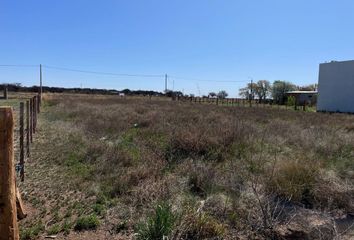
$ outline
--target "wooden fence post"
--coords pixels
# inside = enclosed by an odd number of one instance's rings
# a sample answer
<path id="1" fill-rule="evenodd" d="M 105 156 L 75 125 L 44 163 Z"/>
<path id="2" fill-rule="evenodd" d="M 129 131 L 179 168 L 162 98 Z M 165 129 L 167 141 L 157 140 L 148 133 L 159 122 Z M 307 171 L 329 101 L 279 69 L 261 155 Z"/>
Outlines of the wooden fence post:
<path id="1" fill-rule="evenodd" d="M 9 107 L 0 107 L 0 176 L 0 240 L 19 240 L 19 235 L 17 219 L 16 198 L 15 176 L 14 161 L 14 137 L 13 139 L 14 123 L 12 109 Z"/>
<path id="2" fill-rule="evenodd" d="M 26 102 L 26 153 L 27 157 L 30 157 L 30 102 L 28 99 Z"/>
<path id="3" fill-rule="evenodd" d="M 4 99 L 7 100 L 8 98 L 8 87 L 6 86 L 4 86 Z"/>
<path id="4" fill-rule="evenodd" d="M 22 102 L 20 102 L 20 168 L 20 178 L 23 183 L 24 180 L 24 103 Z"/>
<path id="5" fill-rule="evenodd" d="M 38 95 L 36 96 L 37 100 L 37 113 L 40 113 L 41 99 L 40 95 Z"/>
<path id="6" fill-rule="evenodd" d="M 33 132 L 35 135 L 36 131 L 37 117 L 37 101 L 36 97 L 33 97 Z"/>
<path id="7" fill-rule="evenodd" d="M 32 144 L 33 140 L 33 98 L 31 98 L 30 101 L 30 141 Z"/>

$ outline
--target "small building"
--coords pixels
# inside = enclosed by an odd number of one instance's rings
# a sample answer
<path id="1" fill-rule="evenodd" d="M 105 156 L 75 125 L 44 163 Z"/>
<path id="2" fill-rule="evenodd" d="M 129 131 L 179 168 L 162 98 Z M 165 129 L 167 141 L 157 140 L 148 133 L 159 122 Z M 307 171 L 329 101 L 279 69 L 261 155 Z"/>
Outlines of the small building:
<path id="1" fill-rule="evenodd" d="M 308 105 L 311 106 L 316 105 L 317 101 L 317 96 L 318 92 L 316 91 L 290 91 L 286 93 L 287 97 L 293 96 L 295 98 L 296 104 L 300 106 L 304 105 Z"/>
<path id="2" fill-rule="evenodd" d="M 333 60 L 332 62 L 320 64 L 319 70 L 318 97 L 317 111 L 334 112 L 339 112 L 354 113 L 354 106 L 353 102 L 354 96 L 354 61 L 344 61 L 338 62 Z"/>

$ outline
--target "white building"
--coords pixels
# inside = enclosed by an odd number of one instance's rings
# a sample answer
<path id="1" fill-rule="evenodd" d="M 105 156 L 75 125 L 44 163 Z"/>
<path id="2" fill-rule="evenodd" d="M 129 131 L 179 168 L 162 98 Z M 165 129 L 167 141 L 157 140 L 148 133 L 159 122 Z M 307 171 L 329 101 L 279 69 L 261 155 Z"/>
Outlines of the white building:
<path id="1" fill-rule="evenodd" d="M 354 113 L 354 61 L 341 61 L 343 62 L 331 61 L 333 62 L 320 64 L 319 75 L 318 94 L 317 111 L 340 112 L 349 112 Z"/>

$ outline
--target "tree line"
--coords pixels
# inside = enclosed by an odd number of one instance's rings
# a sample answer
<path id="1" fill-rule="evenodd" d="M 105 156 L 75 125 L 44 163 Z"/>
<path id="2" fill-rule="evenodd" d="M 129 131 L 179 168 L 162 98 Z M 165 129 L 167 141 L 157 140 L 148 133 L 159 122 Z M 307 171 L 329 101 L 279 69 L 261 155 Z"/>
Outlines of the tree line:
<path id="1" fill-rule="evenodd" d="M 127 95 L 133 95 L 156 96 L 161 96 L 165 95 L 162 92 L 142 90 L 134 90 L 126 89 L 119 91 L 120 90 L 111 89 L 107 89 L 85 88 L 71 88 L 57 87 L 53 87 L 43 86 L 42 89 L 43 92 L 56 93 L 72 93 L 91 94 L 114 95 L 122 94 Z M 0 87 L 0 91 L 3 91 L 7 87 L 8 91 L 15 92 L 38 92 L 40 87 L 38 86 L 29 86 L 31 87 L 22 86 L 22 84 L 18 83 L 13 83 L 9 84 L 1 84 Z"/>
<path id="2" fill-rule="evenodd" d="M 249 83 L 244 87 L 239 90 L 239 94 L 243 99 L 252 100 L 256 99 L 260 102 L 265 102 L 271 99 L 278 104 L 284 104 L 287 100 L 287 92 L 296 90 L 309 91 L 316 90 L 317 86 L 313 84 L 305 86 L 297 86 L 291 82 L 278 80 L 274 81 L 272 84 L 267 80 L 260 80 L 253 83 Z M 43 92 L 58 93 L 73 93 L 94 94 L 115 95 L 119 94 L 130 95 L 159 96 L 175 97 L 180 96 L 184 96 L 183 92 L 168 90 L 164 93 L 156 91 L 140 90 L 134 90 L 126 89 L 122 90 L 108 89 L 84 88 L 75 88 L 53 87 L 43 86 L 42 88 Z M 10 84 L 4 84 L 0 85 L 0 92 L 7 86 L 8 91 L 17 92 L 39 92 L 39 86 L 31 86 L 29 87 L 23 86 L 19 83 L 12 83 Z M 215 98 L 224 99 L 228 97 L 228 93 L 224 90 L 217 92 L 211 92 L 206 96 L 202 96 L 205 98 Z M 194 95 L 190 93 L 189 97 L 194 97 Z"/>
<path id="3" fill-rule="evenodd" d="M 239 89 L 239 95 L 249 100 L 258 99 L 260 103 L 265 101 L 269 98 L 272 98 L 275 103 L 280 104 L 284 104 L 287 99 L 287 92 L 292 91 L 298 90 L 305 91 L 315 91 L 317 88 L 316 84 L 312 84 L 304 86 L 298 86 L 290 82 L 286 81 L 276 80 L 272 84 L 267 80 L 260 80 L 254 83 L 249 83 L 243 88 Z"/>
<path id="4" fill-rule="evenodd" d="M 298 86 L 290 82 L 286 81 L 276 80 L 272 84 L 267 80 L 260 80 L 253 83 L 249 83 L 244 87 L 239 90 L 239 95 L 243 98 L 248 100 L 252 100 L 257 99 L 260 103 L 265 102 L 272 98 L 274 103 L 280 104 L 284 104 L 287 100 L 287 92 L 292 91 L 298 90 L 305 91 L 313 91 L 317 89 L 317 84 L 312 84 L 304 86 Z M 222 90 L 218 92 L 210 92 L 208 97 L 224 99 L 229 95 L 225 90 Z"/>

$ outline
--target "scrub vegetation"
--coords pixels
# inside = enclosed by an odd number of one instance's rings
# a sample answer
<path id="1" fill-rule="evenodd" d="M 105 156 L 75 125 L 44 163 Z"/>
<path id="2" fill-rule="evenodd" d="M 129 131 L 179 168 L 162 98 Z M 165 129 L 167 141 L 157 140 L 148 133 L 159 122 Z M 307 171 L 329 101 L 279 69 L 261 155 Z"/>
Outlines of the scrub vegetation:
<path id="1" fill-rule="evenodd" d="M 29 239 L 49 233 L 74 238 L 83 232 L 108 239 L 161 239 L 165 236 L 174 239 L 289 239 L 297 233 L 301 239 L 320 239 L 322 235 L 332 239 L 350 233 L 347 227 L 343 233 L 336 222 L 354 212 L 354 115 L 300 112 L 266 108 L 256 108 L 175 102 L 163 98 L 133 97 L 126 98 L 92 95 L 51 95 L 45 96 L 39 121 L 38 140 L 34 145 L 33 156 L 26 169 L 26 181 L 20 188 L 26 203 L 30 204 L 31 216 L 21 222 L 22 238 Z M 317 226 L 310 225 L 317 221 Z"/>

